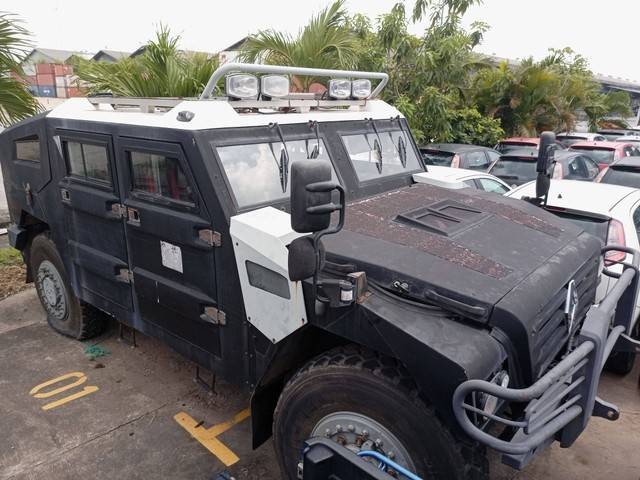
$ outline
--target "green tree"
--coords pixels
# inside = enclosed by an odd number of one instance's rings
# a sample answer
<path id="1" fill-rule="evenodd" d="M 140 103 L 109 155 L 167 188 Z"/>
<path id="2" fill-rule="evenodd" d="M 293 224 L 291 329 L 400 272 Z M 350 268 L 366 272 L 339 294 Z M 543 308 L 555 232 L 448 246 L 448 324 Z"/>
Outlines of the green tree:
<path id="1" fill-rule="evenodd" d="M 117 96 L 152 97 L 192 97 L 200 95 L 209 79 L 219 64 L 217 58 L 212 58 L 205 54 L 185 52 L 179 49 L 180 36 L 173 36 L 167 27 L 161 26 L 156 35 L 156 39 L 148 43 L 143 54 L 134 58 L 127 58 L 115 63 L 98 62 L 78 59 L 75 65 L 75 71 L 82 83 L 89 93 L 111 93 Z"/>
<path id="2" fill-rule="evenodd" d="M 20 64 L 25 57 L 30 46 L 28 39 L 28 33 L 14 16 L 5 13 L 0 15 L 0 124 L 7 125 L 35 114 L 40 108 L 37 101 L 28 90 L 25 82 L 19 78 L 24 74 Z"/>
<path id="3" fill-rule="evenodd" d="M 311 18 L 308 24 L 294 36 L 271 29 L 260 31 L 256 34 L 249 37 L 244 44 L 240 56 L 242 60 L 251 63 L 260 63 L 304 67 L 329 68 L 333 69 L 337 68 L 352 69 L 357 59 L 359 42 L 353 31 L 346 27 L 346 16 L 344 8 L 344 0 L 338 0 Z M 316 79 L 306 78 L 295 78 L 298 87 L 305 90 Z"/>

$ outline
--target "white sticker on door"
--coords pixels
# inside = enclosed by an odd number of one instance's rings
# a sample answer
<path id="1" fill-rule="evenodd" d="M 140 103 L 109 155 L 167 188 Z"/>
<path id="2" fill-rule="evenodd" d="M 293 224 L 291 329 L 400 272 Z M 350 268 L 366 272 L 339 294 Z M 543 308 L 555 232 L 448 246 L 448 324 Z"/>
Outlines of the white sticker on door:
<path id="1" fill-rule="evenodd" d="M 160 241 L 162 261 L 162 265 L 173 270 L 183 273 L 182 253 L 180 247 L 164 241 Z"/>

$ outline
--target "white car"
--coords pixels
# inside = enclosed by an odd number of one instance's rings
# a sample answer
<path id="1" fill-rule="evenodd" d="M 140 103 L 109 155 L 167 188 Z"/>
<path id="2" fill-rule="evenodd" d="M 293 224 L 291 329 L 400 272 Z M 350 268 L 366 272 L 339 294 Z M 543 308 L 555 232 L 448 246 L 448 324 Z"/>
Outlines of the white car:
<path id="1" fill-rule="evenodd" d="M 425 183 L 449 189 L 475 188 L 486 191 L 500 194 L 504 194 L 512 190 L 507 183 L 492 175 L 475 170 L 429 165 L 426 172 L 414 174 L 413 178 L 416 183 Z"/>
<path id="2" fill-rule="evenodd" d="M 640 242 L 638 236 L 640 232 L 640 189 L 616 185 L 568 180 L 552 180 L 547 199 L 547 210 L 574 223 L 602 240 L 604 244 L 621 244 L 634 249 L 640 249 Z M 628 373 L 633 367 L 635 354 L 619 353 L 609 358 L 609 368 L 620 373 Z M 536 182 L 529 182 L 509 192 L 506 196 L 515 198 L 536 197 Z M 603 298 L 608 291 L 612 289 L 616 280 L 602 274 L 596 296 L 597 301 Z M 608 252 L 604 261 L 632 261 L 631 256 L 622 252 Z M 635 312 L 636 320 L 636 327 L 633 331 L 636 335 L 640 324 L 637 320 L 640 304 L 637 303 Z M 621 265 L 617 264 L 610 267 L 612 271 L 619 273 L 623 270 Z"/>

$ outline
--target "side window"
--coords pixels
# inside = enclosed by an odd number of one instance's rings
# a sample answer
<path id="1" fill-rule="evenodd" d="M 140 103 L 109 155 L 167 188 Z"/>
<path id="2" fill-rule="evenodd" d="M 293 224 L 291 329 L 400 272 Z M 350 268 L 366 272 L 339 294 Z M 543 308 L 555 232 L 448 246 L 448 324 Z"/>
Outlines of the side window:
<path id="1" fill-rule="evenodd" d="M 34 162 L 40 162 L 40 144 L 38 136 L 34 135 L 20 139 L 14 141 L 15 149 L 15 156 L 16 160 L 20 160 Z"/>
<path id="2" fill-rule="evenodd" d="M 568 171 L 567 178 L 573 179 L 580 178 L 586 178 L 586 172 L 583 163 L 582 157 L 578 156 L 569 160 L 568 167 Z"/>
<path id="3" fill-rule="evenodd" d="M 466 160 L 466 168 L 474 170 L 486 170 L 489 166 L 487 157 L 483 151 L 473 151 L 465 154 Z"/>
<path id="4" fill-rule="evenodd" d="M 584 163 L 586 167 L 588 175 L 589 176 L 587 177 L 592 179 L 596 177 L 599 172 L 598 164 L 589 157 L 583 157 L 584 159 Z"/>
<path id="5" fill-rule="evenodd" d="M 133 190 L 156 196 L 187 203 L 195 204 L 193 192 L 191 188 L 177 158 L 169 157 L 162 155 L 136 151 L 129 151 L 128 156 L 132 174 Z"/>
<path id="6" fill-rule="evenodd" d="M 463 182 L 465 185 L 471 188 L 475 188 L 474 189 L 478 188 L 478 185 L 477 185 L 475 180 L 471 179 Z"/>
<path id="7" fill-rule="evenodd" d="M 640 240 L 640 207 L 639 207 L 634 211 L 633 218 L 634 224 L 636 231 L 637 234 Z"/>
<path id="8" fill-rule="evenodd" d="M 480 183 L 481 189 L 490 192 L 501 194 L 504 194 L 510 190 L 502 184 L 492 179 L 488 178 L 480 178 L 476 180 Z"/>
<path id="9" fill-rule="evenodd" d="M 632 156 L 636 153 L 634 153 L 634 148 L 631 146 L 628 145 L 624 147 L 624 156 L 627 157 Z"/>
<path id="10" fill-rule="evenodd" d="M 70 141 L 64 141 L 64 148 L 68 171 L 70 175 L 87 180 L 111 184 L 111 176 L 109 168 L 109 159 L 106 145 L 100 145 Z"/>

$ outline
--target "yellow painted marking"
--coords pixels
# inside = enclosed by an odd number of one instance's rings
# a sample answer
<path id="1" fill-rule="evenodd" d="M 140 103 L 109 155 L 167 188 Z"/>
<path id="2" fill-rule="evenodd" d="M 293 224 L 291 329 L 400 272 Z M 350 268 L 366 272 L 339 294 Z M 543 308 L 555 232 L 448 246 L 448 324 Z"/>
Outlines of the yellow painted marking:
<path id="1" fill-rule="evenodd" d="M 239 457 L 216 437 L 227 431 L 235 425 L 247 419 L 250 415 L 250 409 L 248 408 L 238 413 L 230 420 L 213 426 L 207 429 L 200 426 L 196 427 L 198 424 L 191 416 L 184 412 L 180 412 L 173 417 L 191 436 L 197 440 L 215 456 L 226 466 L 230 466 L 239 461 Z"/>
<path id="2" fill-rule="evenodd" d="M 98 390 L 98 386 L 85 386 L 83 390 L 70 395 L 63 398 L 47 404 L 41 407 L 44 411 L 56 408 L 69 402 L 95 392 Z"/>
<path id="3" fill-rule="evenodd" d="M 35 398 L 49 398 L 85 383 L 87 379 L 86 375 L 81 372 L 72 372 L 39 384 L 28 393 Z M 98 386 L 85 386 L 82 390 L 62 398 L 46 404 L 40 408 L 45 411 L 56 408 L 69 402 L 98 391 Z M 41 390 L 71 378 L 77 379 L 75 381 L 54 389 L 40 393 Z"/>
<path id="4" fill-rule="evenodd" d="M 35 387 L 28 393 L 36 398 L 48 398 L 62 392 L 84 383 L 88 379 L 83 372 L 71 372 L 35 386 Z M 60 382 L 69 378 L 77 378 L 76 381 L 50 391 L 42 393 L 37 393 L 42 389 Z"/>

